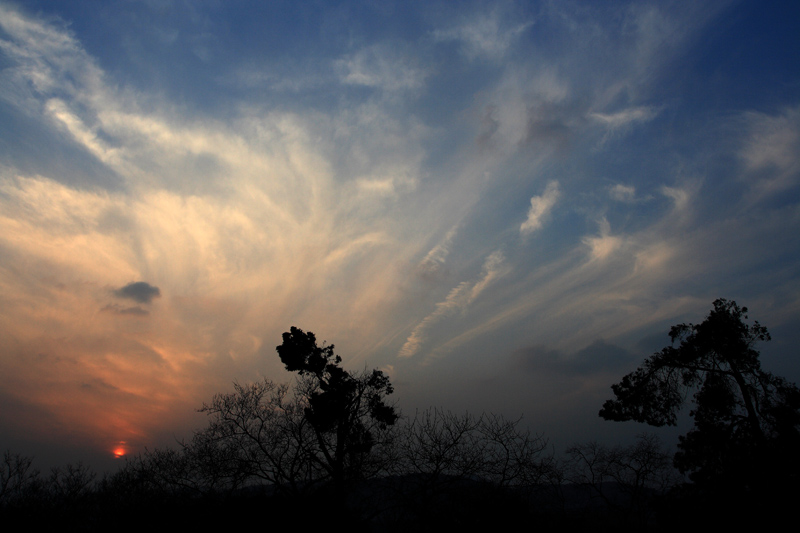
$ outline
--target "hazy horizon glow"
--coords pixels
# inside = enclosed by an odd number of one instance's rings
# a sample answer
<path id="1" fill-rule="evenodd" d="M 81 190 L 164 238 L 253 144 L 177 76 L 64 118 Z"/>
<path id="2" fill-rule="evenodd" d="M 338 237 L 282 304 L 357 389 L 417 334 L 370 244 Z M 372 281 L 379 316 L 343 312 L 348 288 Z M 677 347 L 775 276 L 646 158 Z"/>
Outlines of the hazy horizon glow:
<path id="1" fill-rule="evenodd" d="M 451 3 L 343 2 L 335 6 L 252 2 L 111 1 L 0 3 L 0 389 L 2 441 L 47 452 L 59 446 L 112 458 L 183 438 L 204 420 L 194 410 L 236 380 L 289 380 L 273 349 L 293 324 L 336 345 L 348 368 L 379 367 L 391 374 L 400 408 L 409 413 L 432 404 L 455 410 L 492 410 L 519 417 L 564 447 L 574 439 L 614 430 L 596 417 L 610 384 L 667 341 L 670 324 L 702 320 L 717 297 L 736 299 L 773 332 L 774 343 L 762 347 L 770 370 L 800 380 L 794 345 L 800 323 L 800 41 L 798 8 L 745 2 L 487 2 Z"/>

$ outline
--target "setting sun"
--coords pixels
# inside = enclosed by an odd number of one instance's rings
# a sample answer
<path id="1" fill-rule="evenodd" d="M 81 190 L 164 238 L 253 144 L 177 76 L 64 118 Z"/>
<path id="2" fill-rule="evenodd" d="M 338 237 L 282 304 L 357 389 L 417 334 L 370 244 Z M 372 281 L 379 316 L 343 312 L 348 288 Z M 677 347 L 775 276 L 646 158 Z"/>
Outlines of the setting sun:
<path id="1" fill-rule="evenodd" d="M 113 453 L 115 458 L 120 458 L 126 455 L 127 451 L 126 447 L 124 446 L 124 442 L 118 445 L 114 448 Z"/>

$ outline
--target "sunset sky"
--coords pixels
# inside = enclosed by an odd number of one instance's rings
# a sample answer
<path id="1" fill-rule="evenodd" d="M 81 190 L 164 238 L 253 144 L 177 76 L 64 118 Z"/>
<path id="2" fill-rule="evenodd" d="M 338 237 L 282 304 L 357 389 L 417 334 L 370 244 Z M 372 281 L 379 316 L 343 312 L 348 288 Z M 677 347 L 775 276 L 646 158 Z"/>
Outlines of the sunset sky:
<path id="1" fill-rule="evenodd" d="M 335 345 L 348 369 L 381 368 L 391 376 L 398 406 L 406 415 L 425 407 L 502 413 L 549 437 L 557 451 L 579 440 L 628 438 L 645 427 L 601 421 L 596 414 L 618 378 L 667 343 L 671 324 L 702 321 L 718 297 L 734 299 L 772 332 L 773 341 L 761 347 L 766 369 L 800 382 L 800 2 L 486 2 L 107 0 L 0 2 L 0 446 L 56 462 L 84 460 L 111 469 L 114 456 L 172 444 L 205 422 L 196 409 L 237 380 L 291 380 L 274 352 L 283 332 L 296 325 Z"/>

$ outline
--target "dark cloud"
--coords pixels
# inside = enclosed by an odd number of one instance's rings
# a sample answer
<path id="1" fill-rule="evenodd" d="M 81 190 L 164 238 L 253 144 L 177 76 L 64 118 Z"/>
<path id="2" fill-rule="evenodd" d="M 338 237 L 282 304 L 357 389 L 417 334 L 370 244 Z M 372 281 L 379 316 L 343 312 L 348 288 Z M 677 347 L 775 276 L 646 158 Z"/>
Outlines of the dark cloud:
<path id="1" fill-rule="evenodd" d="M 476 143 L 479 148 L 485 149 L 489 148 L 493 145 L 492 138 L 499 128 L 500 122 L 495 118 L 496 106 L 492 105 L 488 105 L 484 110 L 484 112 L 481 118 L 481 126 L 479 135 L 476 139 Z"/>
<path id="2" fill-rule="evenodd" d="M 655 331 L 640 339 L 636 344 L 636 348 L 641 354 L 641 360 L 671 344 L 671 340 L 668 334 L 669 326 L 666 326 L 659 331 Z"/>
<path id="3" fill-rule="evenodd" d="M 161 293 L 159 288 L 148 283 L 140 281 L 141 282 L 132 282 L 121 288 L 114 291 L 114 295 L 121 298 L 131 299 L 140 303 L 150 303 L 153 298 L 160 297 Z"/>
<path id="4" fill-rule="evenodd" d="M 119 388 L 99 378 L 95 378 L 89 381 L 85 381 L 80 384 L 80 387 L 83 391 L 95 394 L 99 394 L 111 392 L 115 393 L 121 390 Z"/>
<path id="5" fill-rule="evenodd" d="M 586 374 L 605 371 L 614 371 L 627 365 L 634 357 L 628 350 L 612 344 L 608 343 L 602 339 L 597 339 L 587 347 L 576 352 L 571 360 L 571 366 L 577 373 Z"/>
<path id="6" fill-rule="evenodd" d="M 533 373 L 545 371 L 555 373 L 573 375 L 587 375 L 601 372 L 616 371 L 628 365 L 633 358 L 629 351 L 600 339 L 598 339 L 586 347 L 570 355 L 565 354 L 558 350 L 550 349 L 541 345 L 525 348 L 518 351 L 516 355 L 516 360 L 521 369 Z"/>
<path id="7" fill-rule="evenodd" d="M 102 312 L 107 312 L 122 315 L 145 316 L 149 316 L 150 312 L 138 306 L 129 307 L 125 307 L 115 304 L 110 304 L 101 309 Z"/>
<path id="8" fill-rule="evenodd" d="M 582 123 L 579 110 L 575 107 L 547 103 L 529 107 L 526 134 L 523 144 L 550 145 L 561 151 L 567 149 L 576 134 L 576 127 Z"/>
<path id="9" fill-rule="evenodd" d="M 515 362 L 521 369 L 527 372 L 534 373 L 545 371 L 551 371 L 560 366 L 564 358 L 563 352 L 545 347 L 541 345 L 532 346 L 518 350 L 515 355 Z"/>

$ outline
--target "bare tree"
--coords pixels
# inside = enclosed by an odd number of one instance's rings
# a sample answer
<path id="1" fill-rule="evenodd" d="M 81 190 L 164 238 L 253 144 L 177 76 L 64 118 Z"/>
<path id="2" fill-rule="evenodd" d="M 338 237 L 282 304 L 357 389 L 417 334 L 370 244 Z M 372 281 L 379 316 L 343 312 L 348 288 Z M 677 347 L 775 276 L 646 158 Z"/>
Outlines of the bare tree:
<path id="1" fill-rule="evenodd" d="M 246 385 L 235 383 L 233 393 L 216 395 L 210 404 L 205 404 L 201 410 L 210 416 L 209 426 L 196 434 L 191 442 L 184 445 L 184 450 L 195 458 L 209 450 L 207 464 L 212 465 L 231 479 L 254 478 L 274 484 L 278 489 L 296 493 L 305 490 L 315 481 L 323 478 L 325 473 L 318 463 L 313 460 L 316 437 L 304 415 L 307 404 L 302 389 L 290 391 L 288 385 L 277 385 L 266 379 L 260 382 Z M 221 449 L 224 453 L 216 454 Z"/>
<path id="2" fill-rule="evenodd" d="M 572 446 L 567 451 L 569 458 L 566 465 L 566 481 L 584 487 L 590 491 L 590 497 L 600 498 L 608 508 L 619 514 L 623 522 L 628 522 L 633 516 L 638 526 L 643 527 L 652 516 L 654 510 L 652 505 L 654 496 L 665 494 L 667 490 L 677 485 L 683 479 L 672 465 L 671 454 L 654 434 L 642 434 L 637 437 L 637 442 L 629 446 L 618 446 L 608 447 L 593 441 Z"/>
<path id="3" fill-rule="evenodd" d="M 400 443 L 401 470 L 406 473 L 424 474 L 434 481 L 455 478 L 484 480 L 503 487 L 530 485 L 539 482 L 544 474 L 547 462 L 542 456 L 548 445 L 546 440 L 520 428 L 520 420 L 507 420 L 500 415 L 486 414 L 478 416 L 470 414 L 458 415 L 436 409 L 429 409 L 418 414 L 404 426 Z"/>
<path id="4" fill-rule="evenodd" d="M 69 502 L 73 502 L 90 494 L 94 487 L 94 482 L 96 475 L 89 467 L 81 462 L 74 464 L 68 464 L 63 467 L 55 467 L 51 469 L 51 473 L 48 480 L 48 487 L 51 497 L 59 501 Z"/>
<path id="5" fill-rule="evenodd" d="M 209 426 L 197 432 L 177 450 L 156 450 L 145 453 L 131 463 L 130 469 L 138 472 L 138 478 L 162 490 L 190 490 L 202 493 L 234 490 L 249 483 L 265 482 L 274 486 L 276 491 L 297 494 L 314 490 L 319 484 L 331 481 L 341 490 L 346 484 L 376 476 L 385 471 L 390 460 L 393 428 L 398 417 L 393 406 L 386 404 L 385 397 L 393 392 L 388 377 L 379 371 L 352 373 L 340 367 L 341 358 L 333 353 L 333 345 L 318 346 L 314 334 L 294 328 L 283 335 L 283 343 L 276 348 L 287 369 L 299 374 L 293 386 L 276 384 L 268 379 L 248 384 L 234 383 L 234 392 L 216 395 L 199 410 L 209 416 Z"/>
<path id="6" fill-rule="evenodd" d="M 34 468 L 32 458 L 6 450 L 3 455 L 3 459 L 0 465 L 0 508 L 21 503 L 37 495 L 44 488 L 38 469 Z"/>
<path id="7" fill-rule="evenodd" d="M 475 513 L 499 504 L 515 506 L 516 511 L 526 508 L 530 492 L 547 479 L 549 469 L 553 466 L 552 458 L 547 452 L 547 440 L 520 428 L 520 420 L 508 420 L 498 415 L 485 414 L 477 416 L 468 413 L 460 415 L 436 409 L 429 409 L 416 414 L 413 419 L 405 420 L 399 429 L 396 445 L 396 459 L 392 466 L 402 482 L 397 486 L 397 496 L 406 513 L 410 513 L 413 520 L 437 518 L 451 524 L 478 519 Z"/>

